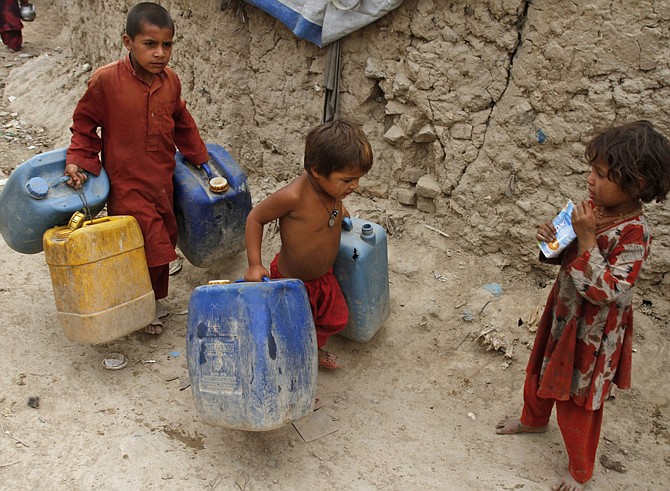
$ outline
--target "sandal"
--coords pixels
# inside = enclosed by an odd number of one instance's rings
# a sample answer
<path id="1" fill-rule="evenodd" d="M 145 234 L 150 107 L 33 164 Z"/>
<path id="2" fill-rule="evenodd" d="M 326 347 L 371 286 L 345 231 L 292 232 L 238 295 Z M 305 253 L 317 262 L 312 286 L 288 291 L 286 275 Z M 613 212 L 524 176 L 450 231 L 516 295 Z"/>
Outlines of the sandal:
<path id="1" fill-rule="evenodd" d="M 318 353 L 318 362 L 319 366 L 328 369 L 334 370 L 343 368 L 344 362 L 342 358 L 331 352 L 319 348 Z"/>

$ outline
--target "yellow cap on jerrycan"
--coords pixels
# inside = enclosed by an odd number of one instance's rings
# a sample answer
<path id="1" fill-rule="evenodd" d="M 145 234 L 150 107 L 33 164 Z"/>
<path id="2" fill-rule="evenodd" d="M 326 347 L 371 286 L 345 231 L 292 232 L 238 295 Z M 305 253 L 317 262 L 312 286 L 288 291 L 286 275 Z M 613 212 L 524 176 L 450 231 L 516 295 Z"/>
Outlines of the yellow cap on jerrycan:
<path id="1" fill-rule="evenodd" d="M 43 238 L 45 256 L 50 272 L 58 316 L 66 336 L 72 341 L 89 344 L 98 344 L 112 341 L 148 325 L 155 318 L 155 300 L 148 271 L 142 234 L 137 222 L 132 216 L 111 216 L 84 221 L 83 213 L 75 213 L 67 225 L 48 229 Z"/>

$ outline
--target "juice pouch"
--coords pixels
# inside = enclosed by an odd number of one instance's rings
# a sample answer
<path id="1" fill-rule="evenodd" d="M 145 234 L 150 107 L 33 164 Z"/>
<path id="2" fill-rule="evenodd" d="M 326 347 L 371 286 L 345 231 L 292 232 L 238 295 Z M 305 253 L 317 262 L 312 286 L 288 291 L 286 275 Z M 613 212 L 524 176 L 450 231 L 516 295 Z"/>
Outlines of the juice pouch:
<path id="1" fill-rule="evenodd" d="M 558 257 L 562 252 L 576 237 L 575 233 L 572 226 L 571 215 L 574 208 L 574 203 L 570 200 L 561 211 L 552 221 L 556 230 L 556 239 L 551 242 L 546 242 L 542 241 L 538 242 L 539 247 L 546 258 L 551 258 Z"/>

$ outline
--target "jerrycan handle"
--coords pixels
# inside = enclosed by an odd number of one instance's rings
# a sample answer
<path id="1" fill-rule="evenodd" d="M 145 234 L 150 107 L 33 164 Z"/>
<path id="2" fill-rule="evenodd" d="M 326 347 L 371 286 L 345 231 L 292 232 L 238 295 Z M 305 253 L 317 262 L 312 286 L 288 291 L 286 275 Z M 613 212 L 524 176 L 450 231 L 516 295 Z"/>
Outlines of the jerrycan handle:
<path id="1" fill-rule="evenodd" d="M 270 280 L 267 276 L 263 276 L 262 278 L 262 282 L 270 282 Z M 235 283 L 242 283 L 247 281 L 243 278 L 235 280 Z"/>
<path id="2" fill-rule="evenodd" d="M 79 197 L 82 203 L 84 211 L 92 221 L 93 217 L 87 201 L 86 196 L 81 186 L 80 188 L 75 189 L 75 191 Z M 49 188 L 53 188 L 57 186 L 62 183 L 69 181 L 71 179 L 69 175 L 64 175 L 52 180 L 49 184 Z"/>
<path id="3" fill-rule="evenodd" d="M 209 163 L 202 163 L 200 166 L 205 172 L 208 178 L 210 179 L 214 177 L 210 167 L 208 164 Z"/>
<path id="4" fill-rule="evenodd" d="M 344 217 L 342 221 L 341 226 L 342 230 L 349 231 L 353 230 L 353 223 L 351 218 L 349 217 Z"/>
<path id="5" fill-rule="evenodd" d="M 88 226 L 111 221 L 112 219 L 108 216 L 106 217 L 102 217 L 89 220 L 84 222 L 83 226 Z"/>
<path id="6" fill-rule="evenodd" d="M 62 183 L 66 182 L 70 180 L 70 176 L 64 175 L 52 180 L 49 184 L 49 188 L 53 188 Z"/>

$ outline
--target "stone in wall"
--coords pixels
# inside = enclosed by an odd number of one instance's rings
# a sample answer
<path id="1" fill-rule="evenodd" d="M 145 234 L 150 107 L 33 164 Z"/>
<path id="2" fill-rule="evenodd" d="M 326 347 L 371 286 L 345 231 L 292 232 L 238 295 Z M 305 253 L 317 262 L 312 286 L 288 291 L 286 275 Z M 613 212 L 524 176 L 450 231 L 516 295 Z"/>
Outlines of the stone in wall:
<path id="1" fill-rule="evenodd" d="M 401 177 L 400 176 L 401 181 L 408 182 L 414 184 L 416 184 L 421 177 L 425 174 L 424 170 L 418 167 L 407 167 L 403 169 Z"/>
<path id="2" fill-rule="evenodd" d="M 431 124 L 425 124 L 414 134 L 412 138 L 414 142 L 419 143 L 427 143 L 435 141 L 437 137 L 435 133 L 434 129 Z"/>
<path id="3" fill-rule="evenodd" d="M 430 214 L 435 214 L 436 208 L 434 201 L 432 199 L 419 196 L 417 198 L 417 210 Z"/>
<path id="4" fill-rule="evenodd" d="M 416 191 L 418 195 L 425 198 L 432 199 L 436 197 L 441 193 L 441 189 L 440 185 L 433 175 L 426 175 L 421 177 L 418 181 L 416 185 Z"/>
<path id="5" fill-rule="evenodd" d="M 399 188 L 396 192 L 396 196 L 399 203 L 403 205 L 412 206 L 416 205 L 417 199 L 417 194 L 416 189 L 412 188 Z"/>

